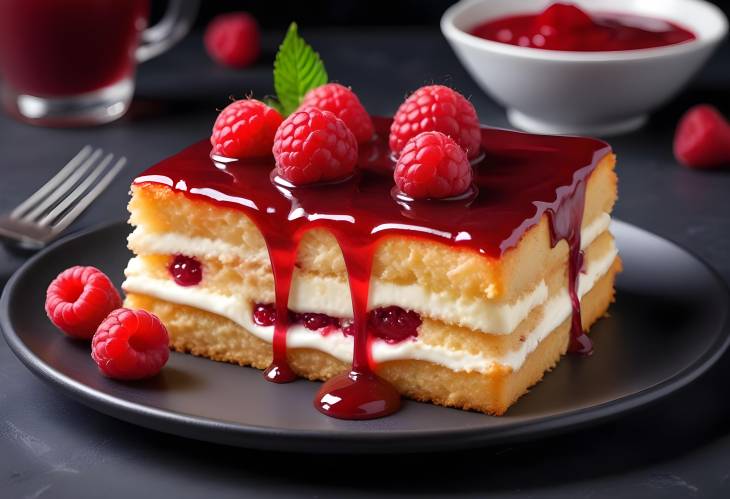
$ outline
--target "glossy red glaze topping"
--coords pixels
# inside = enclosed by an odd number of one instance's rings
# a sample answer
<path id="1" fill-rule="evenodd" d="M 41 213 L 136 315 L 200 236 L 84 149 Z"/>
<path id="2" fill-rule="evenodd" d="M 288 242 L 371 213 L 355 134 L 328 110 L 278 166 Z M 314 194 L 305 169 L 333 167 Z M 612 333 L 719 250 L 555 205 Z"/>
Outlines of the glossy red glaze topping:
<path id="1" fill-rule="evenodd" d="M 390 236 L 423 238 L 481 254 L 488 258 L 497 258 L 517 244 L 526 231 L 548 213 L 555 227 L 554 237 L 568 239 L 572 255 L 580 253 L 580 231 L 567 229 L 580 227 L 585 181 L 600 159 L 611 151 L 608 145 L 596 139 L 534 135 L 483 127 L 481 145 L 485 155 L 474 167 L 474 182 L 477 189 L 472 196 L 460 200 L 407 202 L 393 197 L 393 163 L 387 141 L 391 119 L 373 118 L 377 136 L 373 142 L 360 146 L 359 171 L 354 177 L 340 183 L 294 188 L 272 181 L 273 159 L 235 161 L 218 158 L 214 165 L 209 156 L 210 147 L 207 141 L 201 141 L 146 171 L 134 182 L 162 184 L 196 199 L 243 211 L 258 226 L 267 244 L 275 278 L 274 360 L 266 376 L 273 381 L 288 381 L 295 378 L 286 361 L 286 332 L 290 316 L 287 307 L 297 245 L 304 231 L 319 227 L 330 230 L 340 245 L 348 272 L 354 315 L 353 325 L 354 353 L 351 373 L 324 384 L 316 403 L 323 412 L 338 417 L 347 417 L 345 407 L 351 409 L 350 418 L 363 418 L 362 407 L 380 407 L 366 413 L 376 417 L 394 411 L 393 390 L 375 375 L 371 357 L 367 305 L 373 253 L 382 238 Z M 327 393 L 339 397 L 345 393 L 354 400 L 333 405 Z M 575 258 L 571 258 L 571 266 L 576 276 L 580 267 Z M 574 335 L 581 338 L 582 330 L 575 329 Z M 404 323 L 412 323 L 411 319 L 405 316 Z"/>
<path id="2" fill-rule="evenodd" d="M 199 284 L 202 279 L 202 267 L 200 261 L 193 257 L 182 255 L 175 255 L 169 266 L 169 271 L 176 283 L 181 286 L 193 286 Z"/>
<path id="3" fill-rule="evenodd" d="M 629 14 L 595 12 L 590 15 L 573 5 L 569 4 L 555 3 L 542 13 L 513 15 L 487 21 L 472 29 L 471 34 L 488 40 L 520 46 L 551 50 L 596 52 L 644 49 L 671 45 L 693 40 L 697 37 L 691 32 L 671 22 L 660 19 Z"/>

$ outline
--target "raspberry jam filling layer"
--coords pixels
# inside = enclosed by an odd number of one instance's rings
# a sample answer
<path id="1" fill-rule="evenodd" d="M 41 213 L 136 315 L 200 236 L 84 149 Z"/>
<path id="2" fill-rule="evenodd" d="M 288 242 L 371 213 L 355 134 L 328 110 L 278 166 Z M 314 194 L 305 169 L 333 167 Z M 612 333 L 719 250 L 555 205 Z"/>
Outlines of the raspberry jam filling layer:
<path id="1" fill-rule="evenodd" d="M 135 180 L 135 184 L 154 183 L 165 185 L 190 197 L 241 211 L 255 223 L 266 242 L 275 282 L 275 311 L 272 366 L 264 373 L 270 381 L 285 382 L 295 379 L 286 358 L 286 338 L 289 321 L 288 301 L 298 244 L 304 232 L 313 228 L 325 228 L 337 239 L 345 262 L 352 301 L 353 319 L 350 330 L 353 337 L 353 355 L 351 371 L 324 384 L 314 403 L 321 412 L 338 418 L 365 419 L 387 415 L 397 410 L 399 397 L 395 389 L 376 376 L 371 353 L 371 331 L 367 309 L 374 252 L 383 237 L 392 236 L 423 238 L 496 259 L 518 244 L 523 235 L 547 214 L 550 221 L 554 244 L 564 239 L 570 247 L 570 276 L 578 276 L 581 265 L 580 231 L 587 178 L 611 148 L 603 142 L 587 138 L 543 136 L 486 128 L 481 130 L 481 147 L 485 156 L 474 168 L 474 182 L 479 193 L 467 207 L 464 203 L 438 202 L 419 204 L 417 208 L 392 199 L 393 165 L 387 138 L 392 120 L 374 117 L 376 139 L 359 147 L 358 173 L 345 182 L 294 188 L 270 182 L 270 174 L 274 167 L 273 158 L 212 163 L 208 141 L 202 141 L 154 166 Z M 590 343 L 580 327 L 580 311 L 575 279 L 569 279 L 569 291 L 573 299 L 573 326 L 570 351 L 590 352 Z"/>
<path id="2" fill-rule="evenodd" d="M 197 258 L 178 254 L 174 256 L 169 265 L 168 269 L 175 282 L 181 286 L 193 286 L 199 284 L 202 279 L 202 266 L 200 262 Z"/>
<path id="3" fill-rule="evenodd" d="M 598 12 L 589 14 L 575 6 L 570 4 L 555 3 L 543 12 L 534 14 L 521 14 L 497 18 L 478 25 L 470 31 L 472 35 L 492 41 L 526 47 L 550 50 L 597 52 L 645 49 L 677 44 L 693 40 L 697 37 L 692 32 L 666 20 L 630 14 Z"/>
<path id="4" fill-rule="evenodd" d="M 397 306 L 390 306 L 374 309 L 368 313 L 368 326 L 371 334 L 375 337 L 381 339 L 390 344 L 397 344 L 408 339 L 418 337 L 418 328 L 422 322 L 420 315 L 413 311 L 407 311 Z M 306 329 L 326 335 L 336 332 L 340 332 L 346 336 L 354 336 L 355 331 L 352 322 L 348 319 L 337 318 L 321 313 L 299 313 L 288 310 L 288 324 L 302 324 Z M 274 326 L 276 321 L 276 312 L 274 304 L 256 304 L 253 309 L 252 319 L 255 324 L 261 326 Z"/>
<path id="5" fill-rule="evenodd" d="M 438 345 L 424 339 L 423 329 L 426 322 L 421 326 L 417 337 L 395 344 L 390 344 L 380 340 L 373 341 L 371 347 L 373 361 L 378 365 L 386 362 L 404 360 L 420 360 L 436 364 L 455 372 L 475 372 L 483 374 L 491 372 L 495 365 L 503 366 L 517 372 L 524 366 L 530 355 L 555 328 L 570 319 L 572 307 L 566 287 L 551 295 L 542 304 L 542 321 L 525 330 L 525 342 L 521 342 L 517 349 L 502 353 L 488 352 L 471 353 L 458 345 L 446 344 Z M 128 293 L 143 295 L 178 305 L 191 307 L 225 318 L 246 330 L 255 337 L 271 345 L 273 338 L 273 327 L 261 327 L 253 322 L 252 304 L 238 294 L 222 294 L 203 286 L 181 287 L 172 280 L 153 276 L 154 264 L 148 268 L 138 257 L 131 259 L 122 288 Z M 292 348 L 317 350 L 345 363 L 352 359 L 353 336 L 344 336 L 340 331 L 329 334 L 320 334 L 307 329 L 301 324 L 295 324 L 287 331 L 287 347 Z M 613 267 L 618 252 L 613 246 L 599 258 L 588 259 L 579 275 L 579 296 L 584 298 Z M 350 316 L 331 312 L 322 312 L 332 317 L 346 317 Z"/>

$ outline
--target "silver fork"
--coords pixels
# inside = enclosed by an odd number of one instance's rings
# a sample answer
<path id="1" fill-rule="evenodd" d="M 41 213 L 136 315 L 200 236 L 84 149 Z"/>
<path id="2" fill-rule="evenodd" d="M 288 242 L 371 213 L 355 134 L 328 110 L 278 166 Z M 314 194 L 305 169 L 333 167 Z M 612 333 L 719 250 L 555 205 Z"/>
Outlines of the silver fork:
<path id="1" fill-rule="evenodd" d="M 22 247 L 30 249 L 40 249 L 54 239 L 74 221 L 106 188 L 126 164 L 126 157 L 120 157 L 113 165 L 114 155 L 110 153 L 104 155 L 101 149 L 95 149 L 88 145 L 80 150 L 56 175 L 8 214 L 0 215 L 0 237 Z"/>

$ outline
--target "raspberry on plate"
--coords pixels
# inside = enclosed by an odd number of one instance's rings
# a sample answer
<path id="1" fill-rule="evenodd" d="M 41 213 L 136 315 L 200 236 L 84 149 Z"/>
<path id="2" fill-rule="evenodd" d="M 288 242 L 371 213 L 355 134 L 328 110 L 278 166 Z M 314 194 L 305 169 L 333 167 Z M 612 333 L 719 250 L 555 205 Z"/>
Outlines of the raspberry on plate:
<path id="1" fill-rule="evenodd" d="M 473 171 L 465 152 L 455 141 L 443 133 L 431 131 L 421 133 L 408 141 L 402 151 L 395 168 L 394 175 L 395 183 L 401 192 L 414 199 L 436 199 L 456 196 L 467 191 L 472 182 Z"/>
<path id="2" fill-rule="evenodd" d="M 119 293 L 106 275 L 95 267 L 87 266 L 74 266 L 62 272 L 52 281 L 47 289 L 45 305 L 46 313 L 53 324 L 69 336 L 81 339 L 91 339 L 98 326 L 111 311 L 121 306 L 122 302 Z"/>
<path id="3" fill-rule="evenodd" d="M 295 185 L 303 185 L 323 181 L 331 181 L 345 178 L 353 172 L 358 156 L 358 145 L 354 135 L 343 121 L 329 111 L 310 107 L 296 111 L 286 118 L 276 132 L 273 148 L 277 173 L 283 179 Z"/>
<path id="4" fill-rule="evenodd" d="M 257 59 L 260 53 L 260 36 L 258 24 L 253 16 L 245 12 L 235 12 L 220 15 L 214 18 L 207 27 L 204 36 L 204 45 L 211 58 L 222 65 L 235 68 L 242 68 L 250 65 Z"/>
<path id="5" fill-rule="evenodd" d="M 690 168 L 714 168 L 730 164 L 730 124 L 717 109 L 709 105 L 698 105 L 687 111 L 678 124 L 674 139 L 674 154 L 678 161 Z"/>
<path id="6" fill-rule="evenodd" d="M 415 92 L 403 102 L 396 113 L 391 127 L 389 141 L 390 147 L 394 154 L 400 154 L 407 141 L 422 132 L 429 131 L 436 131 L 446 134 L 458 143 L 466 152 L 469 159 L 478 156 L 480 152 L 481 134 L 479 121 L 473 105 L 462 95 L 449 87 L 439 85 L 423 86 Z"/>
<path id="7" fill-rule="evenodd" d="M 167 329 L 156 316 L 143 310 L 134 310 L 119 308 L 110 313 L 97 329 L 92 341 L 92 357 L 103 374 L 113 379 L 131 380 L 147 378 L 156 375 L 169 359 L 169 339 Z"/>
<path id="8" fill-rule="evenodd" d="M 336 83 L 329 83 L 308 91 L 302 101 L 300 108 L 313 107 L 332 112 L 345 123 L 352 132 L 359 143 L 369 142 L 374 136 L 374 127 L 370 116 L 364 108 L 356 94 L 349 88 Z"/>
<path id="9" fill-rule="evenodd" d="M 213 147 L 213 154 L 233 158 L 262 157 L 270 155 L 276 131 L 283 119 L 278 111 L 255 99 L 244 99 L 233 102 L 221 111 L 215 122 L 210 140 Z"/>

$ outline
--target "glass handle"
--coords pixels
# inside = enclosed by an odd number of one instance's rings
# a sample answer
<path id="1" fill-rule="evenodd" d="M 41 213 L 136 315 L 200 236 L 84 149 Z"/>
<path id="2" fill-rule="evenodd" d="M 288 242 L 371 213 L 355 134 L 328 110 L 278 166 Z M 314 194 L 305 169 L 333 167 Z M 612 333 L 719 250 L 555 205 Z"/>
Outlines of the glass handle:
<path id="1" fill-rule="evenodd" d="M 200 4 L 199 0 L 169 0 L 167 10 L 159 22 L 142 33 L 141 42 L 136 52 L 136 58 L 138 62 L 144 62 L 165 52 L 182 39 L 189 31 L 195 19 Z"/>

